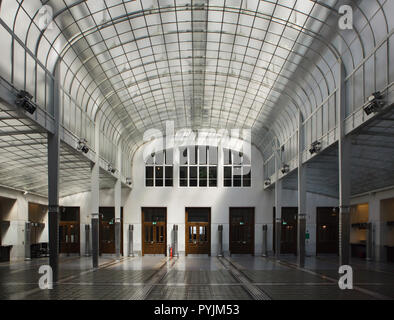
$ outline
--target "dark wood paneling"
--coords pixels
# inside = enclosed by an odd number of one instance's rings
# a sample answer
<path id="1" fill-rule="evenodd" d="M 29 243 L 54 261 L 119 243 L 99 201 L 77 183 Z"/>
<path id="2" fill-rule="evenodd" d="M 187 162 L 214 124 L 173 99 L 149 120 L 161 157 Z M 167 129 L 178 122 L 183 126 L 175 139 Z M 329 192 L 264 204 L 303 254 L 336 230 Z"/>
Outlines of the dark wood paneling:
<path id="1" fill-rule="evenodd" d="M 255 217 L 254 208 L 230 208 L 230 254 L 254 254 L 254 250 L 255 238 L 254 234 L 255 226 Z"/>

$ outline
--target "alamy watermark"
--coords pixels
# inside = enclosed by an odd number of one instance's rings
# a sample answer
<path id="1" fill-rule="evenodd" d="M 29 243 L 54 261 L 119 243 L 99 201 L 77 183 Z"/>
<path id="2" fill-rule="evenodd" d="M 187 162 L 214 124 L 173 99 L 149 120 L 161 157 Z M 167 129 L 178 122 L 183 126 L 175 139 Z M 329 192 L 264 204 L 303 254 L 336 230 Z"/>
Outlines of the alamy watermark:
<path id="1" fill-rule="evenodd" d="M 340 15 L 339 22 L 338 20 L 338 25 L 339 29 L 344 30 L 352 30 L 353 28 L 353 8 L 349 5 L 341 5 L 338 12 Z"/>
<path id="2" fill-rule="evenodd" d="M 41 265 L 39 269 L 39 274 L 44 274 L 39 278 L 39 282 L 38 282 L 40 290 L 52 290 L 53 288 L 53 271 L 50 265 Z"/>
<path id="3" fill-rule="evenodd" d="M 342 290 L 352 290 L 353 288 L 353 270 L 351 266 L 347 265 L 341 265 L 338 272 L 339 274 L 343 274 L 340 278 L 338 282 L 339 288 Z"/>

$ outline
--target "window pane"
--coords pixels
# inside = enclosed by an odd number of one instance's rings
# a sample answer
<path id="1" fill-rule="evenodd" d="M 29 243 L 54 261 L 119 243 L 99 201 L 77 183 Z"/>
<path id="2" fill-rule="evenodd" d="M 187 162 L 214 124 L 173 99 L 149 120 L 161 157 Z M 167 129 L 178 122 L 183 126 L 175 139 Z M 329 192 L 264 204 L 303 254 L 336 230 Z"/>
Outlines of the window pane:
<path id="1" fill-rule="evenodd" d="M 231 164 L 231 151 L 229 149 L 225 149 L 224 147 L 223 152 L 223 157 L 224 165 L 228 165 Z"/>
<path id="2" fill-rule="evenodd" d="M 180 167 L 180 186 L 183 187 L 187 187 L 188 185 L 188 168 L 186 167 Z"/>
<path id="3" fill-rule="evenodd" d="M 168 165 L 173 165 L 173 149 L 169 149 L 165 151 L 166 156 L 165 163 Z"/>
<path id="4" fill-rule="evenodd" d="M 246 187 L 250 187 L 251 185 L 251 167 L 247 166 L 246 165 L 243 169 L 243 186 Z"/>
<path id="5" fill-rule="evenodd" d="M 166 167 L 165 168 L 165 186 L 170 187 L 174 186 L 173 185 L 173 167 L 168 166 Z"/>
<path id="6" fill-rule="evenodd" d="M 207 167 L 200 167 L 199 170 L 199 186 L 204 187 L 208 186 L 207 185 L 207 181 L 208 175 L 207 177 L 208 172 Z"/>
<path id="7" fill-rule="evenodd" d="M 163 172 L 164 168 L 160 166 L 159 166 L 155 168 L 155 186 L 163 186 L 163 180 L 164 174 Z"/>
<path id="8" fill-rule="evenodd" d="M 152 154 L 148 156 L 146 160 L 146 164 L 150 164 L 153 165 L 154 163 L 154 154 Z"/>
<path id="9" fill-rule="evenodd" d="M 148 187 L 153 187 L 154 185 L 153 175 L 154 167 L 146 167 L 146 181 L 145 185 Z"/>
<path id="10" fill-rule="evenodd" d="M 241 153 L 238 151 L 232 151 L 232 157 L 234 166 L 235 165 L 241 165 Z"/>
<path id="11" fill-rule="evenodd" d="M 155 163 L 158 165 L 163 165 L 164 163 L 164 152 L 162 151 L 158 152 L 157 151 L 155 158 Z"/>
<path id="12" fill-rule="evenodd" d="M 209 186 L 212 187 L 216 187 L 217 185 L 217 167 L 210 167 L 209 170 Z"/>
<path id="13" fill-rule="evenodd" d="M 149 179 L 153 179 L 153 167 L 146 167 L 146 178 Z"/>
<path id="14" fill-rule="evenodd" d="M 198 146 L 192 146 L 190 147 L 189 148 L 189 160 L 191 165 L 195 165 L 199 163 L 197 162 L 198 150 Z"/>
<path id="15" fill-rule="evenodd" d="M 232 185 L 232 167 L 224 167 L 224 186 L 227 187 L 231 187 Z"/>
<path id="16" fill-rule="evenodd" d="M 181 148 L 180 149 L 180 165 L 184 165 L 188 164 L 188 149 L 185 147 Z"/>
<path id="17" fill-rule="evenodd" d="M 197 187 L 197 167 L 189 167 L 189 171 L 190 177 L 189 186 L 192 187 Z"/>
<path id="18" fill-rule="evenodd" d="M 242 174 L 241 173 L 241 169 L 242 169 L 239 165 L 238 167 L 234 167 L 233 178 L 234 176 L 233 182 L 233 186 L 236 187 L 240 187 L 242 186 L 241 181 Z"/>
<path id="19" fill-rule="evenodd" d="M 208 164 L 207 163 L 207 147 L 205 146 L 199 146 L 199 164 L 204 165 Z"/>
<path id="20" fill-rule="evenodd" d="M 217 165 L 218 163 L 218 148 L 216 147 L 208 147 L 209 160 L 209 164 L 213 165 Z"/>

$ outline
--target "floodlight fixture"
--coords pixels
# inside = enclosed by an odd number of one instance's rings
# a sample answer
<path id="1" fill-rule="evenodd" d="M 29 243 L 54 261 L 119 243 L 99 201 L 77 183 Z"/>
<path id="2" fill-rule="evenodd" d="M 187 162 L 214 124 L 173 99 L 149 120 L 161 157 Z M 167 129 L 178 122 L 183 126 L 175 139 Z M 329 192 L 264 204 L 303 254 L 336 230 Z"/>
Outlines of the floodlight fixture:
<path id="1" fill-rule="evenodd" d="M 31 94 L 24 90 L 20 90 L 22 91 L 19 91 L 18 96 L 15 102 L 17 106 L 24 108 L 28 113 L 32 114 L 36 111 L 37 107 L 33 101 L 32 100 L 33 96 Z"/>

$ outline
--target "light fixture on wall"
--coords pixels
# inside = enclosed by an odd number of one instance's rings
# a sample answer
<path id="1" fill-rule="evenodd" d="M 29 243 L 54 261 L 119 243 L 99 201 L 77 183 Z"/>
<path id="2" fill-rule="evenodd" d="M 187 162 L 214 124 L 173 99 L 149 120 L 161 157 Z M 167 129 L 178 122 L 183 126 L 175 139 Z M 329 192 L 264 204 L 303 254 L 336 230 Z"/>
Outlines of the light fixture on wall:
<path id="1" fill-rule="evenodd" d="M 289 165 L 285 164 L 284 164 L 281 169 L 282 174 L 285 174 L 289 172 L 290 170 L 290 169 Z"/>
<path id="2" fill-rule="evenodd" d="M 128 177 L 127 179 L 126 177 L 126 184 L 130 186 L 132 185 L 132 179 Z"/>
<path id="3" fill-rule="evenodd" d="M 87 140 L 82 138 L 78 141 L 77 151 L 81 151 L 86 154 L 88 153 L 90 149 L 89 148 L 87 145 Z"/>
<path id="4" fill-rule="evenodd" d="M 107 169 L 110 173 L 115 174 L 116 170 L 117 169 L 113 168 L 111 164 L 108 164 L 108 165 Z"/>
<path id="5" fill-rule="evenodd" d="M 322 148 L 321 142 L 320 141 L 316 141 L 312 143 L 310 148 L 309 151 L 312 155 L 313 154 L 320 152 Z"/>
<path id="6" fill-rule="evenodd" d="M 271 184 L 271 178 L 270 180 L 269 178 L 265 180 L 264 183 L 265 186 L 270 186 Z"/>
<path id="7" fill-rule="evenodd" d="M 371 113 L 376 113 L 380 111 L 384 104 L 383 97 L 382 93 L 379 91 L 374 93 L 368 98 L 368 103 L 364 108 L 364 112 L 368 115 L 373 114 Z"/>
<path id="8" fill-rule="evenodd" d="M 27 91 L 21 90 L 20 92 L 19 90 L 18 96 L 15 102 L 18 106 L 23 108 L 28 112 L 33 115 L 37 108 L 33 101 L 32 100 L 33 96 L 29 93 Z"/>

